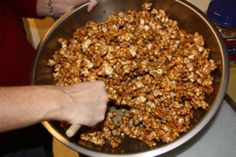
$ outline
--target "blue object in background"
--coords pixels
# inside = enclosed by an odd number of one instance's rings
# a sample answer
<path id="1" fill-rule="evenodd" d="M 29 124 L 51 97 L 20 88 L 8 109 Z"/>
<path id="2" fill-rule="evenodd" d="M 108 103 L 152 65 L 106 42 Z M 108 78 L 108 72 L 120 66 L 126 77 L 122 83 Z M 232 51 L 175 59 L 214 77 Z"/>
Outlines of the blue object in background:
<path id="1" fill-rule="evenodd" d="M 216 22 L 218 24 L 222 26 L 233 28 L 236 28 L 236 0 L 214 0 L 210 2 L 207 12 L 208 17 L 212 20 Z"/>
<path id="2" fill-rule="evenodd" d="M 219 30 L 221 34 L 224 39 L 224 43 L 230 60 L 230 65 L 236 65 L 236 0 L 214 0 L 212 1 L 211 1 L 208 7 L 207 14 L 209 18 L 210 19 L 215 22 L 215 23 L 218 27 Z"/>

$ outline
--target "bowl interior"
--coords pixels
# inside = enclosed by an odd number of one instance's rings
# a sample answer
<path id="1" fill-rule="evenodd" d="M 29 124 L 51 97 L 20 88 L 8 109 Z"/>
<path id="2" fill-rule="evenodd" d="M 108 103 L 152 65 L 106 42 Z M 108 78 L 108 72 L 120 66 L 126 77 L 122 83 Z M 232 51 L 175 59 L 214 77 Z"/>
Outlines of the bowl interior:
<path id="1" fill-rule="evenodd" d="M 227 79 L 227 60 L 224 54 L 224 49 L 217 33 L 214 28 L 200 11 L 188 3 L 178 0 L 150 0 L 147 2 L 152 2 L 154 8 L 165 10 L 169 17 L 178 21 L 179 27 L 191 33 L 198 32 L 205 38 L 205 46 L 211 49 L 212 52 L 210 57 L 216 61 L 218 68 L 213 74 L 215 78 L 214 85 L 215 90 L 213 94 L 208 97 L 207 101 L 211 106 L 208 112 L 204 112 L 200 110 L 195 113 L 199 118 L 196 123 L 192 123 L 193 127 L 191 130 L 174 142 L 166 145 L 161 144 L 157 147 L 151 148 L 136 140 L 124 137 L 121 144 L 117 149 L 112 149 L 110 146 L 106 145 L 102 147 L 97 146 L 87 143 L 78 143 L 80 137 L 76 136 L 70 139 L 65 136 L 65 129 L 61 128 L 58 122 L 44 122 L 47 129 L 58 139 L 72 148 L 84 154 L 92 156 L 103 156 L 107 154 L 133 154 L 151 152 L 156 155 L 166 152 L 180 145 L 188 140 L 197 133 L 204 127 L 214 114 L 219 106 L 223 97 L 225 91 Z M 58 38 L 63 37 L 70 38 L 77 27 L 82 26 L 89 20 L 97 21 L 97 22 L 105 20 L 110 15 L 115 12 L 131 10 L 140 10 L 142 4 L 146 1 L 142 0 L 101 0 L 99 4 L 91 13 L 87 13 L 87 4 L 81 6 L 60 18 L 53 26 L 42 40 L 38 48 L 32 72 L 32 84 L 36 85 L 55 84 L 52 75 L 52 69 L 46 65 L 48 60 L 56 50 L 60 48 L 60 45 L 57 41 Z"/>

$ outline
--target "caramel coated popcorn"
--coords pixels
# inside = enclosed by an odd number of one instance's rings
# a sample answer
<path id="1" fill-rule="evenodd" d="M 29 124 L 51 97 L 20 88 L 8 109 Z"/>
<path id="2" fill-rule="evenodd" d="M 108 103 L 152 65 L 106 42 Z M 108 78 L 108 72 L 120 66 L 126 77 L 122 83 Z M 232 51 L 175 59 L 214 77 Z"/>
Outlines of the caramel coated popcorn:
<path id="1" fill-rule="evenodd" d="M 61 48 L 55 52 L 52 58 L 48 60 L 48 65 L 54 69 L 53 76 L 58 86 L 64 86 L 85 81 L 98 80 L 104 81 L 111 102 L 120 112 L 108 111 L 104 124 L 102 129 L 82 134 L 81 139 L 91 142 L 97 145 L 104 145 L 107 141 L 114 148 L 118 146 L 123 136 L 128 136 L 142 141 L 151 147 L 156 146 L 157 142 L 169 143 L 176 139 L 183 133 L 189 131 L 194 109 L 201 108 L 207 110 L 208 104 L 204 98 L 213 92 L 213 77 L 210 73 L 216 69 L 215 61 L 209 58 L 210 49 L 204 47 L 204 38 L 198 33 L 191 34 L 179 28 L 177 21 L 170 19 L 166 14 L 164 10 L 151 9 L 151 3 L 144 3 L 142 11 L 137 11 L 119 12 L 108 17 L 105 21 L 98 23 L 90 21 L 84 26 L 78 28 L 70 39 L 62 39 L 57 40 L 61 43 Z"/>

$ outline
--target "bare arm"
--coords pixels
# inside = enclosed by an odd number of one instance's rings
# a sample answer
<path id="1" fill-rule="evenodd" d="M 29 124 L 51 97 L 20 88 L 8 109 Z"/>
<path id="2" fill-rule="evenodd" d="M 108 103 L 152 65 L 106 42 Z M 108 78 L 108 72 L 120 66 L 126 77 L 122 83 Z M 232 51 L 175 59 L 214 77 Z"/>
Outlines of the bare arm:
<path id="1" fill-rule="evenodd" d="M 14 129 L 28 126 L 46 120 L 53 120 L 66 121 L 70 123 L 83 125 L 92 126 L 104 119 L 104 115 L 106 110 L 106 104 L 108 100 L 106 92 L 105 93 L 104 83 L 100 81 L 89 83 L 82 83 L 67 87 L 45 86 L 35 86 L 13 87 L 0 87 L 0 132 L 6 131 Z"/>

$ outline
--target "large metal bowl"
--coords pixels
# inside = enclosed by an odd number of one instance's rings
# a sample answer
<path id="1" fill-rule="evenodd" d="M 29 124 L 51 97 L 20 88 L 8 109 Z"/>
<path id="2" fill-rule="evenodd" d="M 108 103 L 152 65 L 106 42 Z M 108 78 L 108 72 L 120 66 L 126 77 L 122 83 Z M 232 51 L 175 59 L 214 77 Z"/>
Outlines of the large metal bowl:
<path id="1" fill-rule="evenodd" d="M 58 122 L 43 122 L 44 125 L 53 136 L 66 145 L 75 150 L 83 154 L 90 156 L 102 157 L 111 156 L 154 156 L 162 154 L 174 149 L 179 146 L 188 141 L 192 138 L 204 128 L 216 112 L 220 105 L 226 90 L 228 79 L 228 61 L 224 51 L 223 45 L 218 33 L 214 27 L 200 10 L 196 8 L 192 5 L 184 1 L 178 0 L 149 0 L 153 3 L 153 7 L 164 9 L 167 13 L 169 17 L 178 21 L 181 28 L 191 33 L 198 32 L 204 36 L 206 47 L 210 48 L 212 52 L 210 57 L 215 60 L 218 67 L 214 74 L 213 74 L 215 78 L 214 83 L 215 92 L 207 98 L 207 102 L 211 105 L 207 112 L 199 110 L 195 113 L 200 116 L 196 123 L 192 123 L 192 129 L 190 130 L 175 141 L 169 144 L 161 144 L 153 148 L 149 148 L 144 144 L 136 140 L 124 137 L 120 146 L 116 149 L 112 149 L 110 146 L 106 145 L 102 147 L 97 146 L 87 143 L 79 143 L 79 135 L 69 139 L 65 134 L 65 129 L 61 128 Z M 130 9 L 140 10 L 144 0 L 101 0 L 97 7 L 90 13 L 87 13 L 87 3 L 77 8 L 63 16 L 55 23 L 45 36 L 39 45 L 36 58 L 34 64 L 32 74 L 32 84 L 36 85 L 55 84 L 55 83 L 52 77 L 52 69 L 47 66 L 47 61 L 60 46 L 56 40 L 60 37 L 66 37 L 70 38 L 72 36 L 72 32 L 79 26 L 84 25 L 88 20 L 101 21 L 105 19 L 114 12 L 125 11 Z"/>

